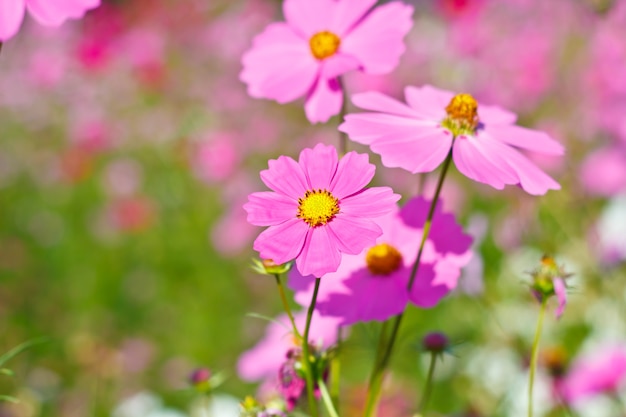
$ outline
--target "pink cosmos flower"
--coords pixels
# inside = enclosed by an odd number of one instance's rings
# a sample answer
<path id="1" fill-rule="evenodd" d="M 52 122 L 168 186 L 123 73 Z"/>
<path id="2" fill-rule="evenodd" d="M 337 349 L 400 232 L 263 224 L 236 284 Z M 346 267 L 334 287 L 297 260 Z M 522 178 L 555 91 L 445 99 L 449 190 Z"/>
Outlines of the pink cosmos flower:
<path id="1" fill-rule="evenodd" d="M 409 300 L 423 309 L 435 306 L 440 299 L 456 287 L 461 268 L 468 263 L 472 255 L 470 248 L 472 240 L 470 236 L 465 235 L 452 214 L 443 213 L 440 204 L 436 208 L 431 230 L 422 255 L 422 263 L 410 294 L 407 289 L 412 267 L 416 258 L 424 224 L 431 202 L 419 197 L 411 200 L 401 208 L 377 220 L 384 231 L 374 245 L 357 255 L 343 255 L 341 264 L 337 272 L 328 274 L 319 290 L 316 308 L 322 314 L 341 318 L 341 324 L 346 325 L 358 322 L 376 320 L 382 321 L 403 311 Z M 303 305 L 308 305 L 313 287 L 313 277 L 305 277 L 292 270 L 289 286 L 296 291 L 296 300 Z"/>
<path id="2" fill-rule="evenodd" d="M 609 394 L 617 394 L 626 381 L 626 346 L 606 346 L 595 351 L 592 355 L 588 355 L 577 360 L 572 366 L 570 370 L 559 383 L 558 388 L 559 393 L 564 401 L 571 404 L 592 396 L 604 393 Z"/>
<path id="3" fill-rule="evenodd" d="M 14 36 L 18 31 L 24 17 L 26 8 L 32 16 L 41 24 L 47 26 L 60 26 L 67 18 L 81 18 L 87 10 L 95 8 L 100 5 L 100 0 L 0 0 L 0 42 L 5 41 Z"/>
<path id="4" fill-rule="evenodd" d="M 327 121 L 330 117 L 339 113 L 343 100 L 342 88 L 338 77 L 349 71 L 359 69 L 370 74 L 384 74 L 394 69 L 405 48 L 402 40 L 412 27 L 413 7 L 399 2 L 392 2 L 373 9 L 377 0 L 287 0 L 282 4 L 286 22 L 272 23 L 253 40 L 253 47 L 242 57 L 243 69 L 239 78 L 248 85 L 248 92 L 252 97 L 273 99 L 281 103 L 287 103 L 302 96 L 306 97 L 305 111 L 308 119 L 313 123 Z"/>
<path id="5" fill-rule="evenodd" d="M 419 88 L 409 86 L 404 91 L 408 105 L 376 92 L 370 92 L 354 95 L 353 102 L 356 106 L 375 112 L 348 115 L 339 129 L 349 135 L 353 141 L 371 146 L 372 151 L 381 155 L 383 164 L 388 167 L 399 167 L 414 173 L 432 171 L 442 163 L 452 149 L 454 162 L 461 173 L 476 181 L 488 184 L 499 190 L 509 184 L 518 184 L 528 193 L 538 195 L 546 193 L 550 189 L 560 189 L 560 185 L 538 168 L 514 147 L 552 155 L 561 155 L 564 151 L 563 147 L 544 133 L 514 125 L 516 118 L 514 114 L 498 107 L 479 105 L 470 94 L 457 94 L 427 86 Z"/>
<path id="6" fill-rule="evenodd" d="M 286 362 L 289 351 L 298 347 L 295 337 L 292 333 L 289 321 L 285 313 L 269 324 L 264 337 L 257 345 L 240 356 L 237 366 L 238 375 L 245 381 L 257 381 L 277 376 L 282 364 Z M 309 343 L 317 348 L 327 348 L 336 341 L 339 319 L 330 317 L 323 317 L 314 311 L 311 323 Z M 306 310 L 294 314 L 294 320 L 299 330 L 303 331 L 306 319 Z"/>
<path id="7" fill-rule="evenodd" d="M 392 210 L 400 197 L 388 187 L 364 188 L 374 176 L 375 166 L 369 163 L 367 155 L 349 151 L 339 162 L 335 147 L 319 144 L 312 149 L 305 149 L 300 153 L 299 162 L 285 156 L 269 161 L 269 169 L 261 172 L 261 180 L 274 191 L 251 193 L 244 208 L 248 213 L 248 222 L 256 226 L 271 226 L 260 234 L 254 243 L 254 249 L 259 251 L 261 259 L 270 259 L 279 264 L 295 259 L 297 267 L 301 274 L 319 277 L 338 269 L 341 259 L 341 253 L 358 254 L 365 248 L 374 244 L 376 238 L 381 235 L 382 230 L 372 219 L 386 214 Z"/>

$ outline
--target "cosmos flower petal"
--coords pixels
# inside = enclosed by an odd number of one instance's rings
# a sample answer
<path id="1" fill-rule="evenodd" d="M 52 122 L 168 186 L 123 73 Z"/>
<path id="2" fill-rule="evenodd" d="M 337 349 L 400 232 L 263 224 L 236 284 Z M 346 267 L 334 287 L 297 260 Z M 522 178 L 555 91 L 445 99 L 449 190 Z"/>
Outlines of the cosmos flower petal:
<path id="1" fill-rule="evenodd" d="M 472 179 L 479 182 L 485 183 L 497 189 L 503 189 L 505 184 L 517 184 L 519 181 L 517 175 L 512 171 L 508 165 L 499 166 L 499 164 L 493 162 L 483 154 L 477 144 L 477 139 L 462 137 L 457 139 L 454 145 L 454 150 L 453 155 L 455 163 L 460 172 Z"/>
<path id="2" fill-rule="evenodd" d="M 375 139 L 370 146 L 373 152 L 381 155 L 383 165 L 390 168 L 399 167 L 413 173 L 422 172 L 430 172 L 439 166 L 449 153 L 452 143 L 452 135 L 443 129 L 426 127 L 418 129 L 412 134 L 391 134 Z"/>
<path id="3" fill-rule="evenodd" d="M 412 303 L 422 308 L 433 308 L 445 295 L 449 293 L 452 288 L 445 284 L 436 282 L 438 275 L 435 270 L 435 264 L 421 264 L 416 277 L 412 288 L 409 294 L 409 298 Z M 439 274 L 454 274 L 459 272 L 456 270 L 449 265 L 444 265 L 444 268 L 440 268 Z"/>
<path id="4" fill-rule="evenodd" d="M 332 180 L 337 170 L 338 160 L 336 148 L 318 143 L 313 149 L 308 148 L 303 150 L 300 154 L 299 162 L 301 167 L 307 178 L 307 189 L 312 190 L 322 189 L 323 190 L 328 190 Z"/>
<path id="5" fill-rule="evenodd" d="M 410 30 L 413 24 L 412 16 L 414 7 L 400 2 L 391 2 L 373 9 L 351 32 L 342 39 L 341 48 L 342 52 L 357 57 L 366 72 L 372 74 L 384 74 L 393 70 L 397 65 L 400 57 L 405 50 L 405 44 L 401 41 Z"/>
<path id="6" fill-rule="evenodd" d="M 341 201 L 340 212 L 338 216 L 344 215 L 348 216 L 372 218 L 385 215 L 392 211 L 394 204 L 399 200 L 401 196 L 393 193 L 392 189 L 388 187 L 372 187 L 364 190 L 349 197 L 345 198 Z"/>
<path id="7" fill-rule="evenodd" d="M 555 278 L 553 281 L 554 289 L 556 297 L 557 297 L 558 305 L 557 309 L 555 311 L 555 317 L 560 318 L 565 308 L 567 300 L 565 281 L 561 278 Z"/>
<path id="8" fill-rule="evenodd" d="M 434 127 L 438 125 L 436 123 L 422 122 L 412 118 L 394 115 L 378 113 L 359 113 L 346 115 L 345 120 L 337 129 L 347 134 L 354 141 L 361 144 L 370 145 L 376 138 L 392 134 L 415 134 L 418 129 L 425 126 Z"/>
<path id="9" fill-rule="evenodd" d="M 308 120 L 312 123 L 325 122 L 333 116 L 339 113 L 343 102 L 343 94 L 340 83 L 337 78 L 329 79 L 320 78 L 316 84 L 311 94 L 307 97 L 305 105 L 305 112 Z"/>
<path id="10" fill-rule="evenodd" d="M 25 9 L 25 5 L 24 0 L 0 0 L 0 41 L 5 41 L 14 36 L 18 31 L 24 17 Z"/>
<path id="11" fill-rule="evenodd" d="M 359 154 L 355 152 L 349 152 L 342 158 L 337 167 L 337 170 L 330 184 L 330 190 L 336 198 L 342 199 L 355 193 L 362 190 L 374 177 L 375 170 L 375 166 L 369 162 L 369 156 L 366 154 Z"/>
<path id="12" fill-rule="evenodd" d="M 270 259 L 278 264 L 282 264 L 292 260 L 298 256 L 302 250 L 309 228 L 307 224 L 299 219 L 295 217 L 278 225 L 271 226 L 260 234 L 254 242 L 254 249 L 259 252 L 261 259 Z"/>
<path id="13" fill-rule="evenodd" d="M 317 227 L 310 229 L 302 251 L 296 259 L 296 264 L 301 274 L 305 276 L 312 275 L 319 278 L 330 272 L 335 272 L 339 266 L 341 260 L 341 256 L 336 243 L 329 233 L 328 227 Z"/>
<path id="14" fill-rule="evenodd" d="M 515 123 L 517 119 L 517 115 L 516 114 L 496 106 L 480 105 L 479 112 L 479 118 L 484 124 L 489 126 L 494 125 L 511 125 Z"/>
<path id="15" fill-rule="evenodd" d="M 562 145 L 543 132 L 530 129 L 514 125 L 485 125 L 485 129 L 493 138 L 513 146 L 540 153 L 552 155 L 561 155 L 565 152 Z"/>
<path id="16" fill-rule="evenodd" d="M 81 18 L 87 10 L 98 6 L 100 1 L 90 0 L 27 0 L 27 7 L 31 15 L 40 23 L 47 26 L 58 26 L 69 18 Z"/>
<path id="17" fill-rule="evenodd" d="M 305 95 L 315 82 L 319 71 L 319 64 L 311 54 L 308 47 L 296 33 L 287 25 L 283 23 L 273 23 L 254 39 L 254 47 L 243 55 L 242 59 L 243 69 L 239 78 L 248 85 L 248 93 L 253 97 L 274 99 L 282 103 L 288 102 Z"/>
<path id="18" fill-rule="evenodd" d="M 365 14 L 376 4 L 377 0 L 342 0 L 334 3 L 334 7 L 332 13 L 332 19 L 329 27 L 330 31 L 341 37 L 347 33 L 354 25 L 358 23 Z"/>
<path id="19" fill-rule="evenodd" d="M 316 33 L 328 29 L 330 22 L 330 15 L 329 11 L 334 7 L 334 0 L 317 0 L 313 1 L 307 0 L 285 0 L 283 4 L 283 13 L 288 24 L 293 28 L 298 31 L 301 36 L 308 41 L 309 38 Z"/>
<path id="20" fill-rule="evenodd" d="M 338 215 L 332 221 L 328 223 L 329 234 L 331 234 L 338 248 L 341 252 L 354 255 L 359 254 L 365 248 L 378 238 L 382 234 L 382 230 L 377 224 L 370 220 L 356 217 Z"/>
<path id="21" fill-rule="evenodd" d="M 333 79 L 347 72 L 358 69 L 360 65 L 359 61 L 355 57 L 339 53 L 327 58 L 322 62 L 321 79 Z"/>
<path id="22" fill-rule="evenodd" d="M 519 184 L 527 193 L 534 195 L 543 195 L 550 189 L 557 190 L 561 188 L 559 184 L 541 170 L 520 153 L 511 147 L 503 146 L 501 152 L 503 157 L 511 168 L 516 171 L 519 178 Z"/>
<path id="23" fill-rule="evenodd" d="M 297 201 L 309 188 L 307 179 L 300 165 L 290 157 L 280 156 L 279 158 L 268 162 L 269 169 L 261 171 L 260 175 L 262 180 L 270 189 L 288 196 Z"/>
<path id="24" fill-rule="evenodd" d="M 292 199 L 281 194 L 273 192 L 257 192 L 249 195 L 248 202 L 242 207 L 248 212 L 247 221 L 251 224 L 261 226 L 266 226 L 277 225 L 294 217 L 294 213 L 297 213 L 297 203 Z"/>
<path id="25" fill-rule="evenodd" d="M 379 92 L 373 92 L 360 93 L 352 96 L 352 101 L 355 106 L 368 110 L 377 111 L 384 113 L 389 113 L 410 118 L 416 118 L 419 116 L 416 111 L 401 102 Z"/>
<path id="26" fill-rule="evenodd" d="M 454 95 L 452 92 L 437 89 L 429 85 L 425 85 L 421 87 L 407 86 L 404 91 L 407 104 L 423 118 L 440 121 L 446 117 L 445 108 L 450 102 Z"/>

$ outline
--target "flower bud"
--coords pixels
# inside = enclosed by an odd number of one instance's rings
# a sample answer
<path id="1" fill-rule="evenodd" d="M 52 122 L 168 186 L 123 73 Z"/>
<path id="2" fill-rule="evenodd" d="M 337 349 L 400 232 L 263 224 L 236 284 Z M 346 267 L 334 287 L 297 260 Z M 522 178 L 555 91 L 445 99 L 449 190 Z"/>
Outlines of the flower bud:
<path id="1" fill-rule="evenodd" d="M 446 351 L 449 347 L 449 340 L 447 336 L 443 333 L 439 332 L 431 332 L 424 336 L 422 343 L 424 350 L 436 354 L 440 354 Z"/>

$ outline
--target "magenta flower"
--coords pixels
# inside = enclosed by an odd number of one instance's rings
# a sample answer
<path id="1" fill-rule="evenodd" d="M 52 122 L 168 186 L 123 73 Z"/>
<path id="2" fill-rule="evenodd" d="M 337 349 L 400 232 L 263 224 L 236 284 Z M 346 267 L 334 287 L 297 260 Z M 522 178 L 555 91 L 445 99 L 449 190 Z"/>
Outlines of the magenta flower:
<path id="1" fill-rule="evenodd" d="M 377 220 L 384 232 L 373 245 L 357 255 L 343 255 L 341 264 L 337 272 L 328 274 L 318 293 L 317 310 L 323 315 L 340 317 L 342 325 L 374 320 L 382 321 L 403 311 L 408 301 L 422 308 L 434 307 L 438 301 L 456 287 L 461 268 L 468 263 L 472 255 L 470 248 L 472 239 L 464 233 L 451 214 L 442 213 L 441 204 L 437 206 L 429 236 L 422 255 L 422 262 L 410 294 L 407 289 L 412 267 L 417 254 L 423 227 L 431 203 L 423 198 L 413 198 L 403 207 Z M 296 300 L 305 307 L 310 302 L 314 277 L 305 277 L 292 270 L 289 285 L 296 293 Z"/>
<path id="2" fill-rule="evenodd" d="M 0 0 L 0 42 L 5 41 L 12 37 L 17 33 L 25 14 L 26 8 L 34 19 L 44 26 L 60 26 L 67 18 L 81 18 L 87 10 L 95 8 L 100 5 L 100 0 Z"/>
<path id="3" fill-rule="evenodd" d="M 271 226 L 260 234 L 254 243 L 254 249 L 259 251 L 261 259 L 272 259 L 277 265 L 295 259 L 298 270 L 304 275 L 312 275 L 319 277 L 338 269 L 341 259 L 341 253 L 358 254 L 367 246 L 371 246 L 382 231 L 372 219 L 384 215 L 392 210 L 400 197 L 387 187 L 364 188 L 374 176 L 375 166 L 369 163 L 367 155 L 349 151 L 339 162 L 335 147 L 318 144 L 315 148 L 302 150 L 298 163 L 285 155 L 269 162 L 269 169 L 261 172 L 261 179 L 273 192 L 259 192 L 250 194 L 244 208 L 248 213 L 248 222 L 256 226 Z"/>
<path id="4" fill-rule="evenodd" d="M 245 352 L 240 356 L 237 366 L 239 376 L 246 381 L 256 381 L 274 378 L 278 375 L 282 365 L 286 362 L 290 351 L 301 346 L 291 331 L 287 315 L 283 314 L 268 326 L 264 337 L 256 346 Z M 317 349 L 324 349 L 336 342 L 339 319 L 330 317 L 322 317 L 315 311 L 311 323 L 309 343 Z M 302 332 L 306 319 L 306 310 L 293 314 L 296 325 Z"/>
<path id="5" fill-rule="evenodd" d="M 517 184 L 530 194 L 541 195 L 552 189 L 560 189 L 560 185 L 517 151 L 515 147 L 535 152 L 560 156 L 564 151 L 563 147 L 544 133 L 514 125 L 516 118 L 514 114 L 497 107 L 479 105 L 471 95 L 448 92 L 429 86 L 419 87 L 406 87 L 405 94 L 408 105 L 376 92 L 371 92 L 353 95 L 353 103 L 357 106 L 377 113 L 347 114 L 345 122 L 338 128 L 355 141 L 370 146 L 372 151 L 381 155 L 383 164 L 388 167 L 399 167 L 414 173 L 432 171 L 443 162 L 452 148 L 454 162 L 461 173 L 476 181 L 488 184 L 497 189 L 502 189 L 504 185 Z"/>
<path id="6" fill-rule="evenodd" d="M 626 346 L 609 346 L 598 349 L 591 354 L 580 358 L 574 363 L 569 371 L 558 384 L 558 390 L 560 395 L 565 402 L 571 404 L 590 397 L 601 394 L 618 394 L 626 382 Z"/>
<path id="7" fill-rule="evenodd" d="M 349 71 L 359 69 L 370 74 L 384 74 L 394 69 L 405 48 L 402 40 L 412 27 L 413 7 L 395 1 L 373 9 L 377 0 L 284 0 L 283 11 L 286 22 L 272 23 L 253 40 L 253 47 L 242 57 L 243 69 L 239 78 L 248 85 L 248 92 L 252 97 L 273 99 L 281 103 L 290 102 L 302 96 L 306 97 L 305 111 L 308 119 L 313 123 L 327 121 L 330 117 L 339 113 L 343 100 L 342 89 L 338 77 Z"/>

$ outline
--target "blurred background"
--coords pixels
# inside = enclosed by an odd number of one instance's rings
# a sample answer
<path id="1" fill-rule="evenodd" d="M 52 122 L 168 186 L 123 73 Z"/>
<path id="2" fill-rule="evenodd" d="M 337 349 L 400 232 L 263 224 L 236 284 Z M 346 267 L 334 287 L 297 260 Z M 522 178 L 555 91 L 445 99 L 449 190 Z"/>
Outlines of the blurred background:
<path id="1" fill-rule="evenodd" d="M 304 116 L 302 101 L 284 105 L 250 98 L 239 78 L 241 56 L 268 23 L 282 19 L 281 1 L 259 0 L 107 0 L 79 21 L 70 21 L 56 29 L 45 28 L 27 18 L 18 35 L 3 44 L 0 62 L 0 353 L 25 341 L 45 338 L 6 364 L 16 376 L 0 375 L 0 393 L 17 397 L 19 404 L 0 403 L 0 416 L 109 416 L 127 397 L 151 391 L 165 406 L 186 415 L 192 396 L 187 379 L 193 369 L 202 365 L 228 376 L 219 391 L 241 398 L 257 389 L 236 376 L 237 357 L 262 337 L 267 322 L 245 315 L 253 312 L 273 317 L 282 311 L 273 279 L 251 271 L 252 242 L 261 229 L 248 225 L 242 206 L 250 192 L 266 190 L 258 176 L 269 160 L 283 154 L 296 158 L 300 150 L 319 142 L 338 144 L 337 116 L 325 125 L 310 125 Z M 455 416 L 518 416 L 525 405 L 526 372 L 538 308 L 528 289 L 529 275 L 546 252 L 571 272 L 568 307 L 560 322 L 549 316 L 544 330 L 542 364 L 538 384 L 538 415 L 566 415 L 553 393 L 554 380 L 581 357 L 599 355 L 606 346 L 626 346 L 626 6 L 624 0 L 413 0 L 415 23 L 399 68 L 387 76 L 369 76 L 355 72 L 344 77 L 348 94 L 376 89 L 401 99 L 404 86 L 428 84 L 473 94 L 480 101 L 516 111 L 522 125 L 547 131 L 568 149 L 564 158 L 531 157 L 563 186 L 538 198 L 511 186 L 501 192 L 471 181 L 454 170 L 443 190 L 444 205 L 474 237 L 476 254 L 454 294 L 427 312 L 410 307 L 387 390 L 384 417 L 409 416 L 425 378 L 427 362 L 417 343 L 430 330 L 445 331 L 456 346 L 439 368 L 431 409 Z M 345 416 L 358 415 L 371 363 L 378 323 L 355 325 L 343 351 Z M 436 174 L 417 178 L 400 170 L 383 168 L 375 154 L 370 157 L 379 167 L 374 183 L 391 186 L 406 198 L 419 191 L 432 195 Z M 574 407 L 581 416 L 621 416 L 617 402 L 624 393 L 624 377 L 612 394 L 590 395 Z M 366 148 L 350 143 L 351 149 L 366 152 Z"/>

